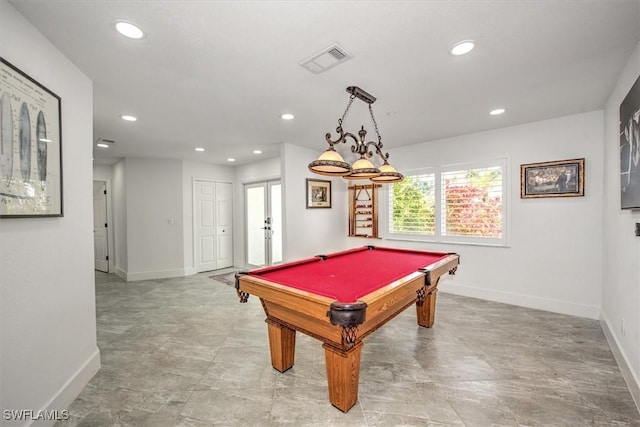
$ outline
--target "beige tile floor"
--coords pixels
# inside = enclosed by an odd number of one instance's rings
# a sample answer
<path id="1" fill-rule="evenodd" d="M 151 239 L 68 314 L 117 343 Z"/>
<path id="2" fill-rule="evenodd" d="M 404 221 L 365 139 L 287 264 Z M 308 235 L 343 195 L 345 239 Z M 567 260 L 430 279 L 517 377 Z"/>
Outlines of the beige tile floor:
<path id="1" fill-rule="evenodd" d="M 96 274 L 98 344 L 103 366 L 70 408 L 71 419 L 57 423 L 56 427 L 93 426 L 498 426 L 640 426 L 640 416 L 597 321 L 439 293 L 435 328 L 427 329 L 416 326 L 414 310 L 410 308 L 365 340 L 363 351 L 358 402 L 346 415 L 328 403 L 323 349 L 318 341 L 298 333 L 295 367 L 281 375 L 270 366 L 267 332 L 261 304 L 252 296 L 247 304 L 240 304 L 233 288 L 208 278 L 205 274 L 182 278 L 124 283 L 114 275 Z"/>

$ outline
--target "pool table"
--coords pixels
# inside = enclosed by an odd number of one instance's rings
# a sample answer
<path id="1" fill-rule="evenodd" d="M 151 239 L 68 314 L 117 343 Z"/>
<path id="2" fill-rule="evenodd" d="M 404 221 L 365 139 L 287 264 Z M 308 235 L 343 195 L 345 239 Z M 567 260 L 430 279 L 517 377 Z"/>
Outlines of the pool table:
<path id="1" fill-rule="evenodd" d="M 241 302 L 247 302 L 249 295 L 259 297 L 266 314 L 272 366 L 281 373 L 294 366 L 295 332 L 299 331 L 322 341 L 325 354 L 330 403 L 345 413 L 357 402 L 361 351 L 364 338 L 415 302 L 418 325 L 429 328 L 434 324 L 437 285 L 441 276 L 447 273 L 454 274 L 459 263 L 458 254 L 369 246 L 349 250 L 236 274 L 236 289 Z"/>

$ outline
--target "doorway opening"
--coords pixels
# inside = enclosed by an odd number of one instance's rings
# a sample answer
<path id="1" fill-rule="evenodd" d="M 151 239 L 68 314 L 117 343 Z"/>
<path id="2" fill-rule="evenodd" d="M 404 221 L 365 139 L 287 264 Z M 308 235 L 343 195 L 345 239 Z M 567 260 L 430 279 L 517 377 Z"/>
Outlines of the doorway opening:
<path id="1" fill-rule="evenodd" d="M 108 202 L 107 181 L 93 181 L 93 204 L 94 230 L 94 269 L 102 272 L 109 273 L 109 252 L 110 248 L 109 241 L 109 227 Z"/>
<path id="2" fill-rule="evenodd" d="M 267 181 L 249 184 L 245 184 L 245 216 L 246 220 L 245 229 L 245 245 L 246 251 L 245 256 L 247 267 L 255 268 L 277 264 L 283 262 L 282 233 L 282 188 L 280 180 Z"/>

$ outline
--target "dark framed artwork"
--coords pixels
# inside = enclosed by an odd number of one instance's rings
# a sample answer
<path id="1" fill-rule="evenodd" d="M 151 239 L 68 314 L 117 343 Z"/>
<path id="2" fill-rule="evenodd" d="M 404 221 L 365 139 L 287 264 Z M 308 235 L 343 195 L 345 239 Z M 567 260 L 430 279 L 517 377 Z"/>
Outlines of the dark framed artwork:
<path id="1" fill-rule="evenodd" d="M 3 58 L 0 58 L 0 218 L 23 217 L 63 217 L 62 182 L 61 119 L 61 98 Z"/>
<path id="2" fill-rule="evenodd" d="M 576 159 L 526 164 L 521 164 L 521 198 L 565 197 L 584 196 L 584 158 Z"/>
<path id="3" fill-rule="evenodd" d="M 331 181 L 326 180 L 306 179 L 306 208 L 331 208 Z"/>
<path id="4" fill-rule="evenodd" d="M 620 168 L 621 190 L 621 209 L 640 209 L 640 76 L 638 78 L 624 99 L 620 106 L 619 119 L 620 127 L 619 131 L 620 141 Z"/>

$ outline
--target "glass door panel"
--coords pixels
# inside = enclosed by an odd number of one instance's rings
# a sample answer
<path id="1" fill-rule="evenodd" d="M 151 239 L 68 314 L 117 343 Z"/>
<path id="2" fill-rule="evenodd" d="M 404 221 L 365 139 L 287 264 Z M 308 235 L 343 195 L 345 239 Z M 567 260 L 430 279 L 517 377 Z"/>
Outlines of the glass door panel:
<path id="1" fill-rule="evenodd" d="M 258 267 L 266 265 L 267 259 L 265 236 L 264 222 L 266 215 L 266 186 L 263 184 L 259 185 L 245 186 L 246 214 L 246 240 L 247 264 L 251 267 Z"/>
<path id="2" fill-rule="evenodd" d="M 282 217 L 282 189 L 280 181 L 269 181 L 245 185 L 246 227 L 246 260 L 248 268 L 255 268 L 276 264 L 283 262 Z"/>

